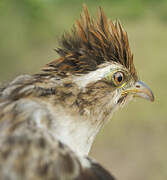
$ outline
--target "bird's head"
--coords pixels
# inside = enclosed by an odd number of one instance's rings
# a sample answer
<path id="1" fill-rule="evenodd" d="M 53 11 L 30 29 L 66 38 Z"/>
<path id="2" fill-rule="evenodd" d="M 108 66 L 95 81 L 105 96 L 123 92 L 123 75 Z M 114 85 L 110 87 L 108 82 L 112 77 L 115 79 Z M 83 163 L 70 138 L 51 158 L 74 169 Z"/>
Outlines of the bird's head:
<path id="1" fill-rule="evenodd" d="M 124 105 L 127 102 L 134 97 L 140 97 L 148 100 L 153 101 L 154 97 L 152 92 L 148 86 L 139 80 L 133 61 L 133 56 L 130 49 L 127 33 L 126 32 L 118 21 L 114 23 L 107 19 L 102 9 L 100 8 L 96 19 L 90 17 L 86 6 L 83 6 L 83 14 L 74 27 L 71 33 L 66 33 L 61 40 L 61 46 L 56 50 L 60 56 L 59 59 L 48 64 L 43 70 L 58 75 L 65 81 L 70 78 L 79 90 L 76 101 L 75 103 L 80 107 L 80 112 L 89 114 L 92 111 L 97 113 L 98 115 L 103 114 L 103 117 L 108 115 L 117 107 Z"/>

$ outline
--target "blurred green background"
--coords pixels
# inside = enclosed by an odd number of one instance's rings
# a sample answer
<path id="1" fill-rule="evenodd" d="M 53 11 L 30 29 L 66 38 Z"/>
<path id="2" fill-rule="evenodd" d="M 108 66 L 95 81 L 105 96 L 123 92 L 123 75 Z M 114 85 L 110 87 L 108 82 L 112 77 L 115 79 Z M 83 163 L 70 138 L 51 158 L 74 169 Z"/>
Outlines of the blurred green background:
<path id="1" fill-rule="evenodd" d="M 167 88 L 167 0 L 85 0 L 28 0 L 0 0 L 0 81 L 4 82 L 13 78 L 17 75 L 24 73 L 31 73 L 39 71 L 40 67 L 56 58 L 57 56 L 53 49 L 57 46 L 57 41 L 65 31 L 69 31 L 75 21 L 79 16 L 82 9 L 82 2 L 86 3 L 91 13 L 95 16 L 97 7 L 102 6 L 108 17 L 113 20 L 119 18 L 128 33 L 131 46 L 134 56 L 134 60 L 139 74 L 142 80 L 146 82 L 152 89 L 157 100 L 153 103 L 138 99 L 116 113 L 110 123 L 109 122 L 98 136 L 92 150 L 91 155 L 100 162 L 116 176 L 120 180 L 167 180 L 167 98 L 166 94 Z"/>

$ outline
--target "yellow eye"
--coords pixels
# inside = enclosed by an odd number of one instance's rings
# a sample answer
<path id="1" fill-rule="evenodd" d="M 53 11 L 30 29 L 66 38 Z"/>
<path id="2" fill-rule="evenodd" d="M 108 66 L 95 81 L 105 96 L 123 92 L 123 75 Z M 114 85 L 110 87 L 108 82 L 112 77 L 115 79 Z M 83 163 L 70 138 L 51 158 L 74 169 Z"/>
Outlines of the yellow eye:
<path id="1" fill-rule="evenodd" d="M 125 79 L 125 77 L 123 73 L 119 71 L 117 73 L 116 71 L 113 75 L 113 81 L 116 86 L 118 86 L 122 84 Z"/>

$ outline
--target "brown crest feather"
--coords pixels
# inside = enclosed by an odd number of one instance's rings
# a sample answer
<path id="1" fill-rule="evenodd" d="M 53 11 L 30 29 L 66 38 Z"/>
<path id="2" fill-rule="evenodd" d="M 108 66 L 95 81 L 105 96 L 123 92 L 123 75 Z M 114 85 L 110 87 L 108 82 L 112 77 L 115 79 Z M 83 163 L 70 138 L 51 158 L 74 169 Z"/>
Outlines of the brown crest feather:
<path id="1" fill-rule="evenodd" d="M 59 74 L 57 75 L 66 76 L 70 73 L 74 74 L 81 73 L 87 73 L 97 69 L 99 65 L 108 61 L 111 62 L 113 61 L 121 64 L 127 68 L 131 73 L 135 80 L 137 79 L 137 75 L 133 61 L 133 56 L 130 49 L 127 33 L 126 32 L 121 25 L 119 21 L 113 22 L 108 20 L 102 8 L 99 8 L 98 19 L 92 18 L 91 19 L 86 5 L 83 5 L 83 14 L 81 14 L 80 20 L 76 21 L 76 23 L 73 29 L 72 33 L 67 33 L 63 35 L 60 48 L 56 49 L 61 58 L 50 63 L 42 69 L 47 72 L 49 69 L 53 72 Z"/>

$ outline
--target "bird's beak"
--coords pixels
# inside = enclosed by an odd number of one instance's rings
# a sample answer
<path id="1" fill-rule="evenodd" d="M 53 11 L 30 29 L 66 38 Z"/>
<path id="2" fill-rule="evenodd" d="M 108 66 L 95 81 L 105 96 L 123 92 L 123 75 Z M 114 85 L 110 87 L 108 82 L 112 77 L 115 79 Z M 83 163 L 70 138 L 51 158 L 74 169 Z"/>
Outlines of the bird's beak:
<path id="1" fill-rule="evenodd" d="M 135 95 L 134 96 L 134 97 L 138 97 L 146 99 L 150 101 L 154 101 L 154 97 L 153 93 L 149 87 L 144 83 L 141 81 L 137 81 L 134 86 L 134 87 L 131 88 L 124 91 L 123 91 L 122 95 L 131 94 Z"/>

